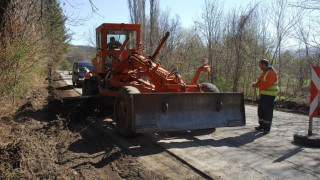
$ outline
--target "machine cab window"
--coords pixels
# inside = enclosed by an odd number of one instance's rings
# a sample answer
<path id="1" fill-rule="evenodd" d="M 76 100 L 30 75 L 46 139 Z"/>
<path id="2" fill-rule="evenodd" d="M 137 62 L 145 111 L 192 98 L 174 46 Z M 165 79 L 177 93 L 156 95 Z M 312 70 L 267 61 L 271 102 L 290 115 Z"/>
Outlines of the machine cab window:
<path id="1" fill-rule="evenodd" d="M 107 50 L 112 51 L 120 50 L 123 44 L 126 39 L 126 37 L 129 37 L 129 40 L 127 45 L 125 48 L 125 50 L 136 48 L 135 46 L 137 45 L 137 31 L 133 30 L 108 30 L 107 33 Z"/>
<path id="2" fill-rule="evenodd" d="M 96 42 L 97 50 L 102 50 L 101 37 L 101 31 L 97 31 L 96 34 Z"/>

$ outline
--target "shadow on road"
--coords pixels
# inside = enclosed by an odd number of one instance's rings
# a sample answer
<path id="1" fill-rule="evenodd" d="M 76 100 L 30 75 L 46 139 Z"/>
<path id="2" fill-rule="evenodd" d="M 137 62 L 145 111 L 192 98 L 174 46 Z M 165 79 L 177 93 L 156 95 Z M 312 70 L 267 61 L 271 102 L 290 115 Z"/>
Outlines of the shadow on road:
<path id="1" fill-rule="evenodd" d="M 71 85 L 67 85 L 62 87 L 56 88 L 56 90 L 69 90 L 74 89 Z"/>
<path id="2" fill-rule="evenodd" d="M 251 131 L 253 132 L 248 132 L 235 137 L 230 137 L 216 140 L 214 139 L 208 139 L 202 140 L 196 137 L 196 136 L 200 136 L 198 132 L 194 134 L 192 132 L 190 133 L 183 134 L 183 132 L 178 133 L 180 134 L 174 133 L 165 134 L 163 133 L 159 133 L 160 140 L 163 139 L 163 140 L 170 139 L 184 139 L 187 141 L 177 142 L 158 142 L 168 148 L 186 148 L 190 147 L 207 146 L 221 147 L 222 146 L 235 147 L 239 147 L 252 142 L 259 138 L 263 137 L 265 134 L 255 131 Z"/>
<path id="3" fill-rule="evenodd" d="M 125 137 L 121 136 L 117 133 L 115 128 L 113 122 L 106 122 L 98 119 L 79 133 L 81 133 L 81 139 L 80 139 L 73 143 L 67 149 L 76 153 L 84 153 L 88 155 L 81 157 L 89 159 L 77 165 L 72 168 L 76 168 L 81 166 L 90 165 L 96 168 L 101 168 L 113 162 L 117 161 L 121 161 L 125 158 L 145 156 L 162 153 L 160 152 L 166 151 L 144 135 L 138 135 L 134 137 Z M 93 161 L 92 158 L 98 158 L 98 161 Z"/>
<path id="4" fill-rule="evenodd" d="M 299 153 L 303 150 L 303 147 L 301 146 L 299 146 L 297 147 L 291 151 L 287 153 L 273 161 L 274 162 L 281 162 Z"/>

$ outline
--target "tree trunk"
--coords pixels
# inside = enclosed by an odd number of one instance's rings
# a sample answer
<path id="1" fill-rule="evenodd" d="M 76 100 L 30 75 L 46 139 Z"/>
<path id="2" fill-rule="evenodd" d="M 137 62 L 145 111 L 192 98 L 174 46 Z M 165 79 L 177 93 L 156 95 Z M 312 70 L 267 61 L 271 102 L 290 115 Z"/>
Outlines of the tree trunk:
<path id="1" fill-rule="evenodd" d="M 211 70 L 212 71 L 208 73 L 208 79 L 209 77 L 208 81 L 213 84 L 214 82 L 214 70 L 213 63 L 212 48 L 212 44 L 211 40 L 209 40 L 208 45 L 208 58 Z"/>
<path id="2" fill-rule="evenodd" d="M 278 69 L 278 82 L 279 94 L 278 98 L 279 96 L 279 100 L 280 100 L 282 92 L 281 83 L 282 82 L 281 79 L 281 49 L 280 42 L 282 41 L 279 41 L 279 45 L 278 58 L 279 58 L 278 61 L 279 66 Z"/>

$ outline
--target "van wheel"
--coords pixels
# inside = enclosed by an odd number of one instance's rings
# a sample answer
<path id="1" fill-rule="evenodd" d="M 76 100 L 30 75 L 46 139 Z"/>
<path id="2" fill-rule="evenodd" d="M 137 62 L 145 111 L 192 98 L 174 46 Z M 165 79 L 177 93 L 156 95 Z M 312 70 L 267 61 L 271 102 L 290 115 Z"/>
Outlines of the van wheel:
<path id="1" fill-rule="evenodd" d="M 97 80 L 93 78 L 89 78 L 91 79 L 85 79 L 82 84 L 82 95 L 97 95 L 99 94 L 99 90 Z"/>
<path id="2" fill-rule="evenodd" d="M 77 88 L 81 88 L 82 87 L 82 83 L 76 82 L 76 86 Z"/>
<path id="3" fill-rule="evenodd" d="M 92 78 L 92 79 L 89 80 L 88 86 L 89 92 L 88 90 L 89 95 L 98 95 L 99 93 L 99 89 L 97 80 Z"/>
<path id="4" fill-rule="evenodd" d="M 89 85 L 89 80 L 85 79 L 83 82 L 82 87 L 82 96 L 85 96 L 90 95 L 89 92 L 88 83 Z"/>

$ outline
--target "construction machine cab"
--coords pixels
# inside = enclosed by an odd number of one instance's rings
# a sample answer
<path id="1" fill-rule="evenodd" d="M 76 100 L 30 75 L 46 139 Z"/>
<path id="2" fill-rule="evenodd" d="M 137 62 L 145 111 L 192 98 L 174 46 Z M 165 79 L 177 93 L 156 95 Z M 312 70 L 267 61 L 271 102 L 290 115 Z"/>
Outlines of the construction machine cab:
<path id="1" fill-rule="evenodd" d="M 126 39 L 128 38 L 128 42 L 122 53 L 124 57 L 125 56 L 137 50 L 139 46 L 140 42 L 140 24 L 114 24 L 104 23 L 96 29 L 96 36 L 97 54 L 96 58 L 93 62 L 95 67 L 95 73 L 100 74 L 102 78 L 107 73 L 108 69 L 112 63 L 113 58 L 118 54 Z"/>

